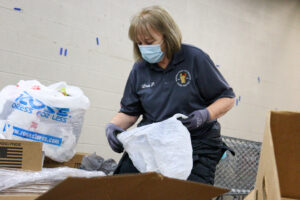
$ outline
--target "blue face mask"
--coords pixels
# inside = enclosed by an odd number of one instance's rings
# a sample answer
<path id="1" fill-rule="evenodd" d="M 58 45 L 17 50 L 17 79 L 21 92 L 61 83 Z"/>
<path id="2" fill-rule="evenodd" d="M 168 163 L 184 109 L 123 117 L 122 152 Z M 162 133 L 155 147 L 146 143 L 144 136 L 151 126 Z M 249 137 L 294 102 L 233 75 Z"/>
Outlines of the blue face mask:
<path id="1" fill-rule="evenodd" d="M 157 63 L 161 61 L 163 59 L 164 53 L 161 51 L 160 44 L 156 44 L 154 45 L 138 45 L 139 49 L 144 60 L 150 63 Z"/>

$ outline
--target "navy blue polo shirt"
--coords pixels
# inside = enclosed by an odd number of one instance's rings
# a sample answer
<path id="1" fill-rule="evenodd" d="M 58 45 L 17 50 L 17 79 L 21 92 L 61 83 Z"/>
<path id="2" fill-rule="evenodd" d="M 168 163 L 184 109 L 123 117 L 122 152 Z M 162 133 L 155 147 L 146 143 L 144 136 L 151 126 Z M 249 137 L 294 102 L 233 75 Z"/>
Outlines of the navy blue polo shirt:
<path id="1" fill-rule="evenodd" d="M 121 102 L 121 107 L 120 112 L 133 116 L 143 115 L 143 119 L 138 126 L 149 124 L 155 122 L 159 122 L 168 118 L 177 113 L 181 113 L 187 115 L 196 110 L 206 108 L 215 101 L 220 98 L 227 97 L 232 98 L 236 96 L 233 91 L 207 54 L 200 49 L 190 45 L 182 44 L 181 49 L 173 55 L 172 59 L 168 66 L 164 69 L 155 64 L 151 64 L 143 60 L 135 63 L 130 73 Z M 202 134 L 212 128 L 218 122 L 215 120 L 207 123 L 198 130 L 191 131 L 192 136 Z"/>

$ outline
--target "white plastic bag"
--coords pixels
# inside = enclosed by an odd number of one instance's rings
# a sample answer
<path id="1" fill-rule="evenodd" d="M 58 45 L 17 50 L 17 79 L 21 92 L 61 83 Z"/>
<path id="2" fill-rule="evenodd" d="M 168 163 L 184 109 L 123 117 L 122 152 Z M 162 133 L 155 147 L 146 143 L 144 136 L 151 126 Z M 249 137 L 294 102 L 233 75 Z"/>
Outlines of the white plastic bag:
<path id="1" fill-rule="evenodd" d="M 96 177 L 106 176 L 105 172 L 99 171 L 89 171 L 78 169 L 71 168 L 67 167 L 60 167 L 56 168 L 43 168 L 42 171 L 35 172 L 18 170 L 12 170 L 0 169 L 0 175 L 1 179 L 0 186 L 0 191 L 13 187 L 25 185 L 35 184 L 42 183 L 49 183 L 57 181 L 61 181 L 67 178 L 68 177 L 83 177 L 87 178 Z"/>
<path id="2" fill-rule="evenodd" d="M 119 140 L 123 143 L 124 148 L 133 162 L 134 166 L 141 172 L 155 171 L 169 177 L 186 180 L 190 174 L 193 165 L 191 140 L 189 131 L 182 124 L 177 118 L 180 117 L 186 117 L 180 114 L 177 114 L 172 117 L 161 122 L 155 123 L 130 130 L 122 133 L 117 136 Z"/>
<path id="3" fill-rule="evenodd" d="M 90 103 L 88 99 L 78 87 L 70 86 L 63 82 L 56 83 L 47 87 L 36 81 L 21 81 L 15 86 L 11 85 L 4 87 L 0 93 L 0 138 L 23 140 L 30 140 L 43 142 L 43 149 L 46 155 L 52 159 L 61 162 L 67 161 L 73 157 L 75 153 L 75 147 L 81 131 L 84 115 Z"/>

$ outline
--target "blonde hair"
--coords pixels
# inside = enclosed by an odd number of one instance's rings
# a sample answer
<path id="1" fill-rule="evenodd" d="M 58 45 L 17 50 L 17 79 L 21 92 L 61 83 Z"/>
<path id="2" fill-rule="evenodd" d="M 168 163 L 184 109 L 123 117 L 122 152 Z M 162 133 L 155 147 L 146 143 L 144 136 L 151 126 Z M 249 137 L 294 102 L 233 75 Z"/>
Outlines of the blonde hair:
<path id="1" fill-rule="evenodd" d="M 134 57 L 137 61 L 142 59 L 142 57 L 138 47 L 138 36 L 143 35 L 148 37 L 153 38 L 149 30 L 149 28 L 162 34 L 167 58 L 171 58 L 173 54 L 181 48 L 181 38 L 182 38 L 180 30 L 175 22 L 166 10 L 158 6 L 150 6 L 152 7 L 147 7 L 143 9 L 137 14 L 132 18 L 128 34 L 133 43 L 133 47 Z"/>

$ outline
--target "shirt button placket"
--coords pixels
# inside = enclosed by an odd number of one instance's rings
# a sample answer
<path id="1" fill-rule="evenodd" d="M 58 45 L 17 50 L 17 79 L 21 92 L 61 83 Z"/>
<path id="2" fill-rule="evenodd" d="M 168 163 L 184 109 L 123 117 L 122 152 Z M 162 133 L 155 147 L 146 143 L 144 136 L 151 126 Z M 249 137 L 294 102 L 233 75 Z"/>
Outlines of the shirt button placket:
<path id="1" fill-rule="evenodd" d="M 163 72 L 163 81 L 164 89 L 168 89 L 169 87 L 168 73 L 167 72 Z"/>

